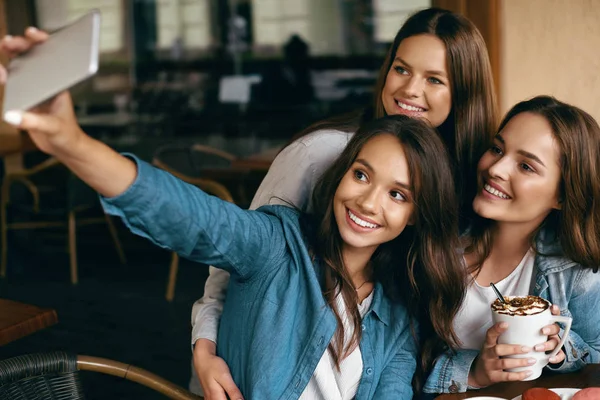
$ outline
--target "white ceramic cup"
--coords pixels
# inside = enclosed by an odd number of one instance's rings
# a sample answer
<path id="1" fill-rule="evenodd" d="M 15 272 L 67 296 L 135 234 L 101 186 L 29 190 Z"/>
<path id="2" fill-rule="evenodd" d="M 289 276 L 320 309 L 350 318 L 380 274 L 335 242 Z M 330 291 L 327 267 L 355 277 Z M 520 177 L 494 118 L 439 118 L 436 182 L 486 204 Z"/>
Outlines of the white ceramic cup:
<path id="1" fill-rule="evenodd" d="M 498 337 L 498 344 L 506 344 L 526 346 L 533 348 L 536 345 L 544 343 L 548 340 L 548 336 L 541 333 L 542 328 L 553 323 L 559 322 L 564 324 L 564 334 L 556 348 L 549 354 L 542 352 L 532 351 L 528 353 L 518 354 L 506 356 L 508 358 L 533 358 L 538 361 L 535 365 L 508 369 L 505 371 L 514 372 L 518 372 L 531 370 L 532 374 L 524 379 L 526 381 L 537 379 L 541 374 L 544 367 L 548 364 L 551 357 L 556 356 L 563 346 L 569 334 L 572 322 L 572 317 L 556 316 L 552 315 L 550 308 L 551 304 L 546 300 L 548 304 L 548 308 L 540 313 L 529 315 L 513 315 L 503 314 L 496 312 L 492 309 L 492 317 L 494 324 L 505 322 L 508 324 L 508 329 Z"/>

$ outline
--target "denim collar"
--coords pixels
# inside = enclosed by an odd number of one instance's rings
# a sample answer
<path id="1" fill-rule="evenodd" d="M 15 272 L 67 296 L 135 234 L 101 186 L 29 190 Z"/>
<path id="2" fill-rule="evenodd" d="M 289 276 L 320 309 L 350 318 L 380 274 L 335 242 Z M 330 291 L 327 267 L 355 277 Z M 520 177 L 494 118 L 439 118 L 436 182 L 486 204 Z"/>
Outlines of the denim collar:
<path id="1" fill-rule="evenodd" d="M 536 247 L 537 251 L 536 260 L 536 265 L 539 271 L 543 274 L 556 273 L 573 267 L 579 265 L 575 262 L 565 257 L 559 238 L 555 230 L 543 227 L 536 238 Z"/>
<path id="2" fill-rule="evenodd" d="M 391 305 L 390 301 L 384 294 L 383 286 L 378 282 L 376 282 L 374 287 L 373 300 L 371 310 L 375 315 L 383 324 L 387 326 L 389 325 L 391 310 Z"/>

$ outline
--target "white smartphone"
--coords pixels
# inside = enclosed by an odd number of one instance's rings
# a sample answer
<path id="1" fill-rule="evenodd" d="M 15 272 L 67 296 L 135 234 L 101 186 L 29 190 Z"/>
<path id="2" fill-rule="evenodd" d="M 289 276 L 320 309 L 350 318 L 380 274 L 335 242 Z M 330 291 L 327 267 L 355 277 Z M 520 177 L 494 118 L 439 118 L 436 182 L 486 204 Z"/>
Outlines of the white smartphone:
<path id="1" fill-rule="evenodd" d="M 3 113 L 9 110 L 27 110 L 51 98 L 59 93 L 92 76 L 97 72 L 99 61 L 100 14 L 99 10 L 92 10 L 72 23 L 52 33 L 46 42 L 11 60 L 8 66 L 8 75 L 4 93 Z"/>

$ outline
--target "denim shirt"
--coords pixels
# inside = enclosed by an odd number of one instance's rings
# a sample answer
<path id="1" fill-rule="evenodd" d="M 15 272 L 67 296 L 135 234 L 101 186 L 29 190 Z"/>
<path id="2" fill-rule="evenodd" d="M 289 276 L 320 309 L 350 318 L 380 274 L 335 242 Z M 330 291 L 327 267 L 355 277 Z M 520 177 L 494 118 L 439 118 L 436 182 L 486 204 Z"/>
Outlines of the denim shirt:
<path id="1" fill-rule="evenodd" d="M 539 296 L 548 300 L 559 307 L 561 315 L 573 318 L 571 330 L 563 348 L 566 358 L 564 362 L 555 366 L 549 364 L 546 368 L 560 372 L 571 372 L 577 370 L 590 363 L 600 363 L 600 291 L 600 272 L 594 273 L 592 269 L 584 267 L 562 256 L 563 252 L 559 241 L 555 234 L 549 230 L 543 230 L 536 239 L 536 246 L 538 253 L 535 258 L 535 283 L 531 294 Z M 449 352 L 443 354 L 437 359 L 432 372 L 427 379 L 424 389 L 426 393 L 451 393 L 464 392 L 470 388 L 467 383 L 470 367 L 480 351 L 469 349 L 459 349 L 453 354 Z M 561 338 L 564 332 L 562 327 L 559 335 Z"/>
<path id="2" fill-rule="evenodd" d="M 227 363 L 234 379 L 246 399 L 297 399 L 303 391 L 332 338 L 337 327 L 337 322 L 321 291 L 322 267 L 310 256 L 300 225 L 300 214 L 292 208 L 281 206 L 267 206 L 255 211 L 242 210 L 233 204 L 223 201 L 179 180 L 165 172 L 134 158 L 138 168 L 137 179 L 122 195 L 102 201 L 107 213 L 120 216 L 131 231 L 164 248 L 172 250 L 191 260 L 228 270 L 231 277 L 219 331 L 217 352 Z M 356 399 L 412 399 L 411 381 L 416 367 L 416 345 L 411 332 L 407 310 L 401 305 L 392 303 L 384 296 L 381 284 L 376 284 L 371 307 L 363 319 L 360 346 L 364 366 Z"/>

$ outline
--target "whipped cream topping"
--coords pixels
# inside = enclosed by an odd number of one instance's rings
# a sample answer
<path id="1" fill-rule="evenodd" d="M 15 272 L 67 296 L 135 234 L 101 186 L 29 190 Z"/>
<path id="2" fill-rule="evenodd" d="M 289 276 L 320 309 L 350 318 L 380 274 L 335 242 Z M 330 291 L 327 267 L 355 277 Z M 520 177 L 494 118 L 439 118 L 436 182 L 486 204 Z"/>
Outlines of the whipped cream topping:
<path id="1" fill-rule="evenodd" d="M 530 296 L 504 296 L 507 303 L 503 304 L 498 298 L 492 303 L 491 307 L 494 312 L 514 316 L 521 316 L 538 314 L 544 311 L 550 307 L 550 303 L 541 297 L 529 295 Z"/>

